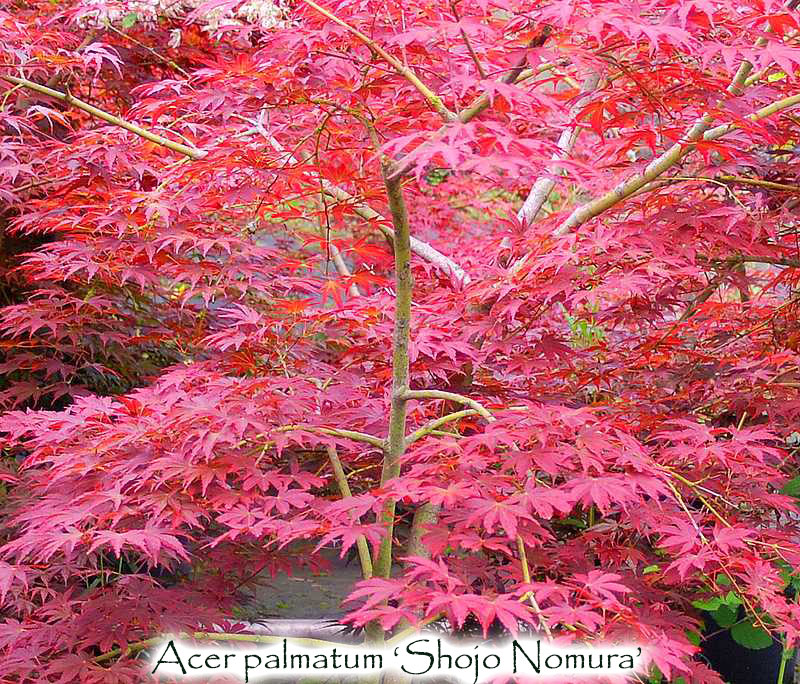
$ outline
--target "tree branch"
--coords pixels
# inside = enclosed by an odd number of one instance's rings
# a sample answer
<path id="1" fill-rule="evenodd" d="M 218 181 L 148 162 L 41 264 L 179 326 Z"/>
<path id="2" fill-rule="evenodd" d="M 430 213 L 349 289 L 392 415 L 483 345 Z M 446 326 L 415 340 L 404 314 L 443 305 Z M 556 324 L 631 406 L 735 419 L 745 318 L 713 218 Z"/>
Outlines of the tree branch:
<path id="1" fill-rule="evenodd" d="M 410 235 L 410 245 L 411 251 L 438 268 L 448 275 L 456 282 L 465 285 L 471 283 L 471 278 L 467 272 L 453 260 L 440 252 L 430 245 Z M 378 228 L 389 238 L 393 240 L 395 233 L 391 228 L 386 225 L 386 219 L 368 205 L 359 201 L 346 191 L 334 185 L 326 179 L 321 180 L 326 193 L 331 197 L 345 203 L 352 204 L 354 212 L 366 220 L 377 222 Z"/>
<path id="2" fill-rule="evenodd" d="M 774 102 L 759 109 L 747 116 L 746 119 L 752 121 L 757 121 L 763 119 L 800 103 L 800 93 Z M 734 130 L 740 128 L 739 124 L 732 122 L 718 126 L 707 131 L 702 138 L 707 141 L 712 141 L 720 138 Z"/>
<path id="3" fill-rule="evenodd" d="M 478 56 L 475 51 L 467 34 L 463 28 L 460 28 L 460 34 L 470 56 L 481 78 L 486 80 L 487 76 Z M 462 21 L 457 8 L 457 0 L 451 0 L 450 5 L 452 11 L 456 22 Z"/>
<path id="4" fill-rule="evenodd" d="M 423 399 L 438 399 L 452 401 L 470 406 L 476 413 L 480 415 L 489 422 L 494 422 L 495 418 L 491 414 L 485 407 L 477 401 L 468 397 L 455 393 L 437 390 L 406 390 L 403 396 L 408 400 L 414 399 L 418 400 Z"/>
<path id="5" fill-rule="evenodd" d="M 705 303 L 715 292 L 725 279 L 728 274 L 724 273 L 718 273 L 700 293 L 692 299 L 690 303 L 676 323 L 683 323 L 691 317 L 701 305 Z M 669 334 L 675 329 L 673 327 Z"/>
<path id="6" fill-rule="evenodd" d="M 331 242 L 329 240 L 327 244 L 330 250 L 331 258 L 338 273 L 343 277 L 348 278 L 352 277 L 352 273 L 342 258 L 341 253 L 337 246 Z M 351 283 L 349 290 L 350 295 L 356 297 L 361 295 L 361 291 L 355 283 Z"/>
<path id="7" fill-rule="evenodd" d="M 695 148 L 694 142 L 674 144 L 670 149 L 648 165 L 643 173 L 634 175 L 603 196 L 576 209 L 555 231 L 555 235 L 561 235 L 595 217 L 621 202 L 656 179 Z M 734 122 L 721 125 L 705 131 L 705 119 L 694 125 L 685 138 L 689 141 L 695 141 L 701 138 L 707 141 L 717 140 L 740 126 Z M 794 95 L 775 102 L 758 110 L 746 118 L 751 121 L 759 120 L 800 103 L 800 95 Z"/>
<path id="8" fill-rule="evenodd" d="M 421 150 L 425 149 L 441 138 L 444 133 L 449 129 L 449 124 L 445 124 L 434 133 L 428 141 L 422 143 L 402 158 L 394 163 L 388 175 L 392 179 L 400 178 L 410 172 L 414 168 L 415 163 L 412 157 Z M 527 57 L 523 57 L 500 79 L 500 83 L 513 84 L 552 68 L 553 64 L 544 64 L 536 68 L 526 69 Z M 459 113 L 456 120 L 462 124 L 467 123 L 479 115 L 490 106 L 490 99 L 488 94 L 484 93 L 475 98 L 470 105 Z M 529 42 L 528 49 L 542 46 L 553 31 L 549 26 L 545 26 L 540 34 Z"/>
<path id="9" fill-rule="evenodd" d="M 554 176 L 558 173 L 558 165 L 554 164 L 546 169 L 545 173 L 533 185 L 523 205 L 516 216 L 522 222 L 528 224 L 533 222 L 555 186 Z M 572 124 L 563 130 L 557 143 L 559 151 L 552 156 L 552 161 L 557 162 L 567 157 L 571 153 L 581 128 L 576 124 Z M 581 88 L 581 96 L 570 110 L 569 116 L 572 122 L 585 105 L 592 93 L 597 87 L 599 80 L 599 74 L 593 73 L 586 79 Z"/>
<path id="10" fill-rule="evenodd" d="M 107 122 L 127 130 L 145 139 L 174 151 L 185 155 L 195 160 L 203 158 L 207 155 L 206 151 L 181 144 L 168 139 L 129 122 L 76 98 L 71 95 L 22 78 L 0 74 L 0 78 L 14 84 L 19 85 L 69 104 Z"/>
<path id="11" fill-rule="evenodd" d="M 380 449 L 384 450 L 386 446 L 385 440 L 375 436 L 360 432 L 342 429 L 321 427 L 301 424 L 293 424 L 279 427 L 275 430 L 278 432 L 303 431 L 314 432 L 331 436 L 367 443 Z"/>
<path id="12" fill-rule="evenodd" d="M 394 68 L 397 73 L 405 78 L 421 94 L 431 107 L 447 121 L 455 121 L 457 116 L 445 106 L 441 98 L 422 82 L 416 74 L 401 62 L 387 52 L 373 40 L 332 13 L 311 0 L 301 0 L 308 6 L 340 26 L 344 28 L 370 49 L 374 53 L 378 55 Z"/>
<path id="13" fill-rule="evenodd" d="M 528 599 L 536 615 L 542 629 L 550 640 L 552 640 L 552 634 L 532 590 L 522 597 L 522 601 Z M 524 541 L 521 536 L 517 536 L 517 545 L 524 582 L 527 584 L 531 584 L 531 578 Z"/>
<path id="14" fill-rule="evenodd" d="M 369 222 L 376 222 L 379 229 L 390 239 L 394 240 L 394 231 L 386 225 L 387 219 L 365 203 L 358 200 L 346 191 L 322 177 L 314 170 L 307 173 L 317 176 L 324 192 L 329 196 L 338 201 L 352 205 L 354 212 Z M 454 261 L 441 253 L 430 245 L 411 236 L 410 240 L 411 250 L 416 254 L 446 273 L 455 281 L 467 285 L 471 280 L 470 276 Z M 287 152 L 279 142 L 262 128 L 255 129 L 267 138 L 274 149 L 280 153 L 287 154 L 289 161 L 296 164 L 300 163 L 291 153 Z"/>
<path id="15" fill-rule="evenodd" d="M 428 435 L 436 432 L 441 426 L 467 416 L 478 415 L 478 411 L 474 409 L 465 409 L 465 410 L 454 412 L 430 421 L 406 437 L 406 443 L 409 445 Z"/>
<path id="16" fill-rule="evenodd" d="M 649 164 L 643 172 L 632 176 L 604 195 L 575 209 L 566 220 L 561 223 L 555 231 L 555 235 L 562 235 L 604 212 L 627 198 L 660 176 L 688 153 L 694 149 L 694 143 L 702 139 L 711 140 L 718 138 L 735 128 L 735 124 L 728 124 L 709 130 L 712 122 L 712 114 L 706 113 L 695 122 L 684 134 L 684 140 L 676 143 Z M 753 68 L 751 61 L 743 60 L 727 89 L 728 93 L 735 96 L 740 94 Z M 767 43 L 767 38 L 762 36 L 754 43 L 757 48 L 764 47 Z M 773 30 L 768 25 L 764 32 L 769 33 Z M 523 264 L 519 261 L 515 268 L 519 268 Z M 770 115 L 765 114 L 756 118 Z M 796 0 L 792 0 L 791 7 Z"/>
<path id="17" fill-rule="evenodd" d="M 698 254 L 697 259 L 714 264 L 730 264 L 753 263 L 760 263 L 778 265 L 794 268 L 800 268 L 800 259 L 794 259 L 788 258 L 753 255 L 738 255 L 721 259 L 710 258 L 704 255 Z"/>
<path id="18" fill-rule="evenodd" d="M 209 152 L 198 148 L 193 148 L 172 141 L 97 108 L 72 96 L 24 79 L 10 76 L 0 75 L 2 79 L 71 104 L 109 123 L 116 125 L 152 142 L 183 154 L 195 160 L 205 157 Z M 416 254 L 443 271 L 456 281 L 466 285 L 471 281 L 470 276 L 455 262 L 428 244 L 412 237 L 411 242 L 412 249 Z M 355 203 L 354 211 L 364 219 L 380 221 L 379 227 L 387 236 L 392 237 L 394 232 L 385 224 L 386 219 L 365 204 L 359 202 L 351 195 L 322 178 L 321 183 L 326 194 L 339 201 Z M 342 276 L 347 277 L 351 275 L 336 246 L 331 244 L 331 252 L 335 266 Z M 267 136 L 275 149 L 280 152 L 286 152 L 274 138 Z M 290 160 L 299 163 L 293 156 L 289 155 Z M 254 129 L 261 132 L 259 128 Z"/>
<path id="19" fill-rule="evenodd" d="M 332 446 L 328 446 L 328 453 L 340 493 L 343 499 L 350 499 L 352 495 L 348 480 L 343 468 L 336 449 Z M 364 534 L 357 536 L 356 544 L 362 571 L 362 575 L 364 579 L 371 579 L 373 572 L 372 563 L 369 548 Z"/>

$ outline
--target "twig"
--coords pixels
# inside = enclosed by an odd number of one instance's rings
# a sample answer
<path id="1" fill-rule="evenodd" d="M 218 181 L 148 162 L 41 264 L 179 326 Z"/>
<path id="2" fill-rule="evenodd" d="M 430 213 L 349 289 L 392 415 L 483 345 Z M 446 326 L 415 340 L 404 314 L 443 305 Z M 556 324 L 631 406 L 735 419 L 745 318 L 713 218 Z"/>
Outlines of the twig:
<path id="1" fill-rule="evenodd" d="M 551 642 L 553 636 L 536 599 L 533 591 L 529 591 L 520 599 L 523 601 L 528 599 L 539 621 L 541 627 Z M 517 547 L 520 558 L 521 567 L 523 575 L 523 579 L 526 584 L 531 584 L 531 577 L 524 542 L 521 536 L 517 535 Z"/>
<path id="2" fill-rule="evenodd" d="M 353 211 L 367 221 L 376 223 L 378 228 L 390 239 L 394 240 L 394 232 L 387 224 L 388 220 L 365 203 L 360 201 L 341 188 L 322 177 L 315 171 L 308 171 L 309 174 L 317 176 L 324 192 L 337 201 L 352 205 Z M 410 236 L 411 251 L 443 271 L 457 282 L 468 284 L 471 280 L 468 274 L 455 262 L 428 244 Z M 257 127 L 253 132 L 259 132 L 267 138 L 274 149 L 280 153 L 287 154 L 290 162 L 297 164 L 301 163 L 290 153 L 272 136 L 267 133 L 263 128 Z"/>
<path id="3" fill-rule="evenodd" d="M 800 187 L 761 179 L 757 179 L 739 176 L 722 175 L 717 178 L 724 182 L 738 183 L 771 189 L 790 192 L 800 194 Z M 707 180 L 713 180 L 710 178 L 704 178 Z"/>
<path id="4" fill-rule="evenodd" d="M 437 432 L 438 428 L 447 423 L 458 420 L 463 417 L 474 415 L 478 415 L 478 411 L 474 409 L 466 409 L 461 411 L 455 412 L 430 421 L 412 433 L 407 436 L 406 440 L 407 444 L 412 444 L 428 434 L 433 434 Z"/>
<path id="5" fill-rule="evenodd" d="M 469 54 L 475 65 L 478 72 L 482 79 L 487 79 L 487 74 L 483 67 L 477 54 L 474 49 L 468 36 L 463 28 L 459 28 L 460 34 Z M 450 7 L 457 22 L 460 22 L 460 16 L 457 7 L 457 0 L 451 0 Z"/>
<path id="6" fill-rule="evenodd" d="M 477 401 L 468 397 L 455 393 L 437 390 L 406 390 L 403 396 L 406 400 L 415 399 L 415 400 L 426 399 L 438 399 L 457 402 L 469 406 L 477 413 L 489 422 L 494 422 L 495 419 L 490 412 Z"/>
<path id="7" fill-rule="evenodd" d="M 367 443 L 382 450 L 386 447 L 385 440 L 378 437 L 364 433 L 349 430 L 323 427 L 300 424 L 280 426 L 274 431 L 279 432 L 302 431 L 315 432 L 336 437 Z"/>
<path id="8" fill-rule="evenodd" d="M 340 493 L 343 499 L 350 499 L 352 495 L 348 480 L 341 463 L 336 448 L 329 445 L 327 449 L 329 457 Z M 357 536 L 356 544 L 362 571 L 362 575 L 364 579 L 371 579 L 373 572 L 372 563 L 369 548 L 364 534 Z"/>
<path id="9" fill-rule="evenodd" d="M 191 147 L 170 140 L 129 122 L 76 98 L 71 95 L 25 79 L 7 75 L 0 74 L 0 78 L 9 82 L 54 98 L 84 111 L 98 118 L 122 128 L 150 141 L 196 160 L 205 157 L 208 153 L 204 150 Z"/>
<path id="10" fill-rule="evenodd" d="M 389 172 L 389 179 L 399 178 L 409 173 L 415 166 L 414 156 L 420 151 L 435 143 L 449 128 L 449 124 L 445 124 L 436 131 L 428 141 L 422 143 L 394 164 Z M 552 68 L 554 64 L 548 63 L 535 68 L 525 69 L 527 62 L 527 57 L 522 57 L 499 81 L 505 84 L 513 84 Z M 457 121 L 462 124 L 467 123 L 480 114 L 490 106 L 490 99 L 488 93 L 483 93 L 475 98 L 469 106 L 458 114 Z M 545 26 L 539 35 L 529 42 L 528 49 L 542 46 L 553 31 L 549 26 Z"/>
<path id="11" fill-rule="evenodd" d="M 755 255 L 738 255 L 722 259 L 714 259 L 701 254 L 697 254 L 696 258 L 701 261 L 705 261 L 714 264 L 722 264 L 759 263 L 779 265 L 795 268 L 800 268 L 800 259 L 796 259 Z"/>
<path id="12" fill-rule="evenodd" d="M 301 0 L 307 5 L 330 20 L 346 29 L 372 51 L 393 67 L 397 73 L 403 76 L 421 94 L 431 107 L 447 121 L 453 121 L 458 117 L 445 106 L 441 98 L 422 82 L 416 74 L 401 62 L 387 52 L 373 40 L 332 13 L 311 0 Z"/>
<path id="13" fill-rule="evenodd" d="M 676 144 L 648 165 L 644 172 L 634 175 L 601 197 L 574 210 L 568 218 L 562 222 L 555 232 L 556 235 L 561 235 L 595 217 L 621 202 L 657 178 L 694 149 L 696 141 L 701 138 L 706 141 L 712 141 L 718 139 L 741 126 L 734 122 L 725 124 L 706 130 L 706 117 L 693 126 L 686 136 L 686 142 Z M 758 110 L 745 118 L 751 121 L 757 121 L 800 103 L 800 95 L 794 95 L 775 102 Z"/>
<path id="14" fill-rule="evenodd" d="M 734 129 L 736 124 L 728 124 L 711 129 L 712 117 L 710 113 L 706 113 L 695 122 L 684 134 L 684 140 L 676 143 L 649 164 L 642 173 L 633 175 L 602 196 L 575 209 L 555 230 L 555 235 L 562 235 L 604 212 L 627 198 L 660 176 L 692 150 L 696 142 L 702 139 L 713 140 L 718 138 Z M 730 95 L 739 95 L 753 69 L 752 63 L 747 60 L 743 60 L 726 90 Z M 792 105 L 785 102 L 794 98 L 787 98 L 764 108 L 750 117 L 753 121 Z M 757 48 L 767 45 L 767 38 L 762 36 L 754 43 Z M 771 32 L 771 27 L 766 27 L 765 33 Z"/>
<path id="15" fill-rule="evenodd" d="M 711 297 L 728 274 L 724 273 L 718 273 L 709 283 L 692 301 L 678 320 L 677 323 L 682 323 L 692 316 L 697 309 Z M 668 332 L 671 334 L 672 330 Z"/>

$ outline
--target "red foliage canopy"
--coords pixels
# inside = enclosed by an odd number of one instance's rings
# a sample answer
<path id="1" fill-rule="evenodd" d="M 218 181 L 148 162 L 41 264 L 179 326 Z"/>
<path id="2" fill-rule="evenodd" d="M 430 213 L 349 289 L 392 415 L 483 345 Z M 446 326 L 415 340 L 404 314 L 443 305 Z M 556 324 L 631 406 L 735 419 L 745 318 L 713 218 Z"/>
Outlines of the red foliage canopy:
<path id="1" fill-rule="evenodd" d="M 141 664 L 125 648 L 164 631 L 222 624 L 239 591 L 259 575 L 313 562 L 324 545 L 370 547 L 375 575 L 355 588 L 349 621 L 386 630 L 443 617 L 455 628 L 473 618 L 486 630 L 496 619 L 512 631 L 524 625 L 567 639 L 634 640 L 651 646 L 652 665 L 668 678 L 720 683 L 720 678 L 694 658 L 699 602 L 732 592 L 749 620 L 794 645 L 800 637 L 800 609 L 786 588 L 800 555 L 793 482 L 800 381 L 798 178 L 798 11 L 772 0 L 622 0 L 336 1 L 116 2 L 20 0 L 0 8 L 0 77 L 7 86 L 0 110 L 0 223 L 3 227 L 0 386 L 3 414 L 0 670 L 12 682 L 141 682 Z M 151 571 L 191 563 L 192 579 L 163 588 Z M 381 547 L 406 562 L 391 574 Z M 411 274 L 405 271 L 406 228 L 410 228 Z"/>

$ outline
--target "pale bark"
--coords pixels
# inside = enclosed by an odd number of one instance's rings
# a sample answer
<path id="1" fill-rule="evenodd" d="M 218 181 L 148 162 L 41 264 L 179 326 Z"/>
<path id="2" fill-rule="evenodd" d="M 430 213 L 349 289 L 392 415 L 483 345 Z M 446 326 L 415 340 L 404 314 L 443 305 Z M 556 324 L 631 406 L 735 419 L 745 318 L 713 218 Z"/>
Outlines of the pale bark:
<path id="1" fill-rule="evenodd" d="M 533 222 L 555 186 L 555 176 L 559 171 L 559 165 L 555 163 L 548 167 L 544 175 L 539 178 L 532 187 L 523 205 L 516 216 L 522 223 L 529 224 Z M 578 125 L 573 123 L 563 130 L 557 143 L 559 151 L 552 156 L 552 162 L 558 162 L 568 157 L 575 145 L 580 129 Z M 581 96 L 569 111 L 569 120 L 574 121 L 577 115 L 583 108 L 598 85 L 599 79 L 599 74 L 593 73 L 584 82 L 581 89 Z"/>

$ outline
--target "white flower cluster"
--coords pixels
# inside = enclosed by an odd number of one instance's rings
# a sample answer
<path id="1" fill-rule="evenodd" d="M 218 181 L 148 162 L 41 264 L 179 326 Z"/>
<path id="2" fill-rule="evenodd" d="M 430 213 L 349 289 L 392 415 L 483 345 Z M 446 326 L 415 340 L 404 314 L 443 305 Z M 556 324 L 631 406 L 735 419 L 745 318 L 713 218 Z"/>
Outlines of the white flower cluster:
<path id="1" fill-rule="evenodd" d="M 98 28 L 110 24 L 129 28 L 138 23 L 156 23 L 160 18 L 177 19 L 183 18 L 194 12 L 204 4 L 208 4 L 208 0 L 122 0 L 115 2 L 87 0 L 81 4 L 81 9 L 77 21 L 81 28 Z M 283 0 L 247 0 L 232 7 L 228 4 L 213 7 L 195 18 L 204 30 L 212 32 L 225 25 L 255 25 L 262 29 L 279 28 L 287 23 L 288 11 Z M 180 42 L 180 34 L 171 36 L 171 43 Z"/>

